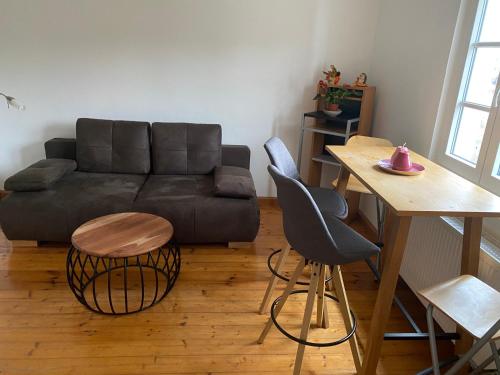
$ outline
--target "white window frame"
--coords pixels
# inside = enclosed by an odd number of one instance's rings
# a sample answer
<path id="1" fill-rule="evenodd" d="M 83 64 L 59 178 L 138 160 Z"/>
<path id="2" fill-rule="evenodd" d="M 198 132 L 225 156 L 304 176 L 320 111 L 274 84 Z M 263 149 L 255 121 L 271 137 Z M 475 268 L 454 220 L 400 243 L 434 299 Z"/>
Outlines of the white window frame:
<path id="1" fill-rule="evenodd" d="M 479 185 L 493 192 L 498 195 L 500 195 L 500 176 L 493 176 L 492 173 L 500 169 L 500 89 L 497 84 L 496 103 L 496 117 L 493 121 L 492 130 L 490 136 L 489 142 L 485 156 L 482 174 L 480 177 Z"/>
<path id="2" fill-rule="evenodd" d="M 500 139 L 500 117 L 499 113 L 500 79 L 498 80 L 491 107 L 489 109 L 489 115 L 479 156 L 476 165 L 467 162 L 451 154 L 451 134 L 456 131 L 461 115 L 461 108 L 472 108 L 485 110 L 489 107 L 466 102 L 465 97 L 473 62 L 477 48 L 500 48 L 500 42 L 490 43 L 478 42 L 484 14 L 488 0 L 464 0 L 461 5 L 455 32 L 439 110 L 435 135 L 430 156 L 440 164 L 460 175 L 500 196 L 500 179 L 491 176 L 497 155 L 497 150 Z"/>

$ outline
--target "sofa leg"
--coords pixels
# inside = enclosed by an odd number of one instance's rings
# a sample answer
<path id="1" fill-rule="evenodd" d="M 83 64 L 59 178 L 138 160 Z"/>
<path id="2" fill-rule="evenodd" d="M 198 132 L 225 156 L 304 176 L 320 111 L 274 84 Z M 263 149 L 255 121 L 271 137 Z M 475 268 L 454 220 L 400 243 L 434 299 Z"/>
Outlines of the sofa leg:
<path id="1" fill-rule="evenodd" d="M 253 243 L 254 242 L 228 242 L 228 248 L 248 248 L 252 247 Z"/>
<path id="2" fill-rule="evenodd" d="M 13 240 L 15 241 L 11 241 L 13 249 L 14 248 L 19 248 L 34 247 L 38 247 L 39 243 L 38 241 L 26 240 Z"/>

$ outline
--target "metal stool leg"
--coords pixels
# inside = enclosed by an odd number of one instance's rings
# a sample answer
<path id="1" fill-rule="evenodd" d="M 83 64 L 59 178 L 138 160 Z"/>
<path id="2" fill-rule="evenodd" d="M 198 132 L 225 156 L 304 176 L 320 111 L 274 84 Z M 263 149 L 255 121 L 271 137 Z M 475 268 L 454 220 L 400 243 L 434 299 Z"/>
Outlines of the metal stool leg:
<path id="1" fill-rule="evenodd" d="M 496 368 L 497 366 L 497 371 L 500 372 L 500 356 L 499 356 L 497 347 L 494 341 L 490 341 L 490 346 L 492 351 L 492 355 L 495 362 Z"/>
<path id="2" fill-rule="evenodd" d="M 277 283 L 278 279 L 276 275 L 272 274 L 271 278 L 268 284 L 267 288 L 259 310 L 259 314 L 265 314 L 266 310 L 275 288 Z M 281 271 L 282 267 L 285 263 L 287 257 L 290 251 L 290 245 L 286 244 L 285 248 L 281 252 L 277 262 L 276 269 L 277 274 Z"/>
<path id="3" fill-rule="evenodd" d="M 469 351 L 462 356 L 446 374 L 447 375 L 452 375 L 457 373 L 466 363 L 470 361 L 475 354 L 486 344 L 490 341 L 493 336 L 497 333 L 500 328 L 500 320 L 498 320 L 487 332 L 484 336 L 475 343 Z"/>
<path id="4" fill-rule="evenodd" d="M 308 335 L 314 304 L 314 300 L 317 290 L 319 276 L 321 269 L 323 266 L 315 262 L 313 264 L 311 280 L 309 288 L 305 310 L 301 330 L 300 339 L 306 341 Z M 295 362 L 293 375 L 300 375 L 305 348 L 305 344 L 299 344 L 298 347 Z"/>
<path id="5" fill-rule="evenodd" d="M 430 303 L 427 308 L 427 320 L 429 336 L 431 356 L 433 367 L 432 365 L 434 375 L 439 375 L 440 373 L 436 339 L 434 327 L 433 314 L 433 307 Z"/>
<path id="6" fill-rule="evenodd" d="M 470 375 L 480 374 L 484 368 L 490 364 L 494 359 L 494 353 L 491 354 L 493 355 L 491 355 L 486 359 L 471 372 Z M 500 350 L 496 350 L 498 351 L 496 352 L 497 356 L 500 355 Z M 497 374 L 500 374 L 500 370 L 498 367 L 497 370 Z"/>
<path id="7" fill-rule="evenodd" d="M 278 315 L 285 303 L 288 297 L 292 291 L 296 282 L 302 273 L 305 266 L 305 259 L 302 257 L 287 285 L 285 290 L 282 295 L 283 297 L 279 304 L 276 308 L 276 316 Z M 272 318 L 269 318 L 257 342 L 260 344 L 262 344 L 270 329 L 273 324 Z"/>

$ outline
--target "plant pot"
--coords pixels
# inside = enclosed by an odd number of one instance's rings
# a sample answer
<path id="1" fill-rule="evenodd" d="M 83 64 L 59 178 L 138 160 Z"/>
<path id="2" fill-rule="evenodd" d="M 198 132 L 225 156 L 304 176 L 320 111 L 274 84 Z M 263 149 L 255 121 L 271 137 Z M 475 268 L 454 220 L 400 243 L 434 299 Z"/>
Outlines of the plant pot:
<path id="1" fill-rule="evenodd" d="M 331 111 L 338 111 L 339 109 L 339 104 L 337 104 L 327 103 L 326 106 L 326 110 Z"/>

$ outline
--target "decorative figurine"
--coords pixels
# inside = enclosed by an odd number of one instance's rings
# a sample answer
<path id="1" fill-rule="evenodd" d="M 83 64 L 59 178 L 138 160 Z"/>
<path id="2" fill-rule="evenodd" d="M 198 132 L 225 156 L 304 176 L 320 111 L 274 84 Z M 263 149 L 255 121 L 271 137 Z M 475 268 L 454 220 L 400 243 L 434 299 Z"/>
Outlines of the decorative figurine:
<path id="1" fill-rule="evenodd" d="M 323 80 L 320 80 L 318 83 L 318 93 L 317 97 L 314 98 L 315 100 L 319 98 L 320 97 L 324 97 L 326 94 L 328 90 L 328 83 Z"/>
<path id="2" fill-rule="evenodd" d="M 367 77 L 366 73 L 363 73 L 359 74 L 356 80 L 353 84 L 354 86 L 361 87 L 366 87 L 367 85 Z"/>
<path id="3" fill-rule="evenodd" d="M 337 70 L 335 66 L 334 65 L 330 65 L 330 70 L 328 71 L 323 71 L 324 75 L 325 73 L 325 78 L 331 86 L 332 85 L 338 85 L 340 81 L 341 77 L 341 72 Z"/>

